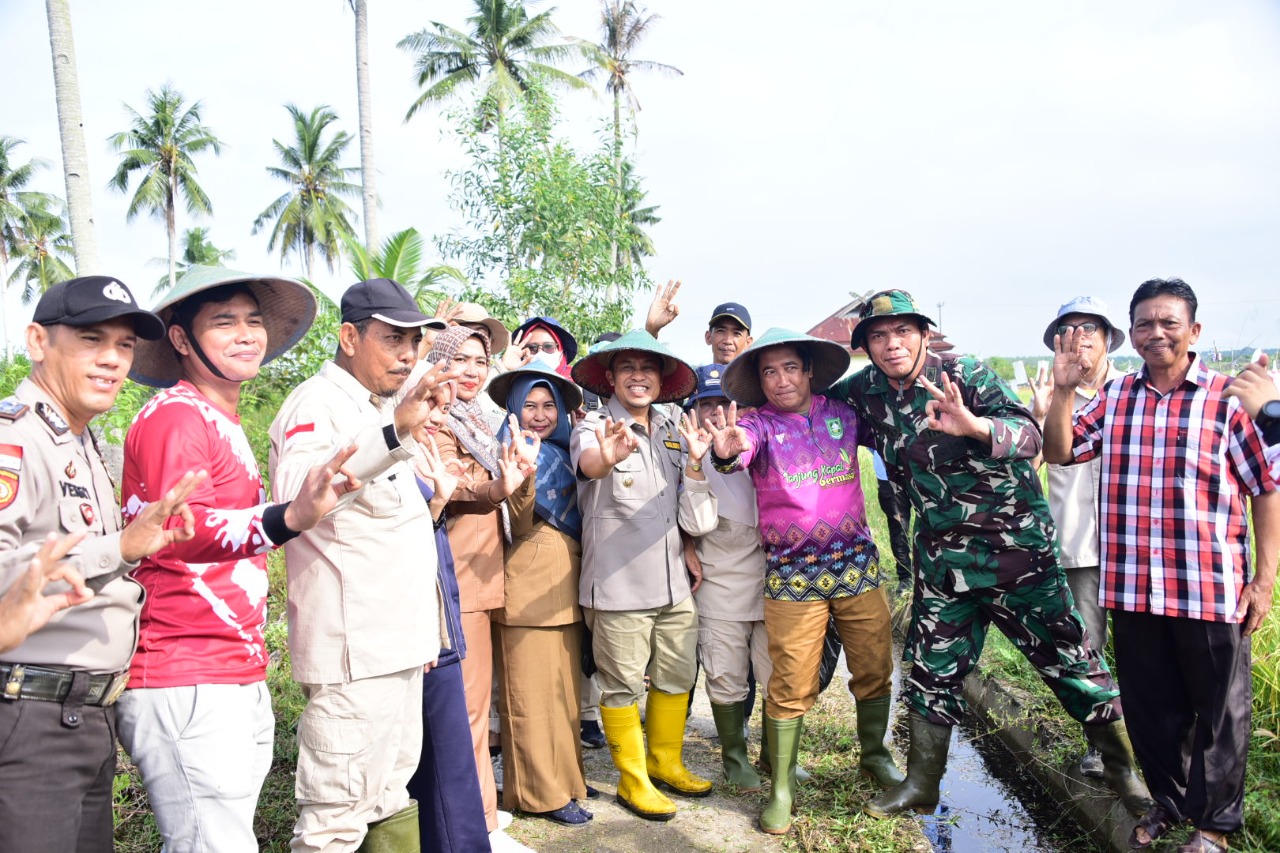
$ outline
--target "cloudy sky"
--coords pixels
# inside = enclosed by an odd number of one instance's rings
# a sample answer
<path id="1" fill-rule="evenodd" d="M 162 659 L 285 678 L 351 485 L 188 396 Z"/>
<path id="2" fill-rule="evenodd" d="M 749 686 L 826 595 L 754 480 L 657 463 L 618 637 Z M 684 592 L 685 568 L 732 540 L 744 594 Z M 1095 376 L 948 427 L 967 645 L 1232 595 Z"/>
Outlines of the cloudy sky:
<path id="1" fill-rule="evenodd" d="M 659 252 L 649 265 L 653 279 L 681 278 L 681 312 L 670 338 L 689 359 L 705 356 L 700 336 L 713 305 L 732 298 L 749 306 L 757 327 L 809 328 L 858 293 L 894 286 L 911 290 L 962 352 L 1031 356 L 1058 305 L 1081 292 L 1103 297 L 1122 321 L 1133 289 L 1146 278 L 1180 276 L 1198 290 L 1205 342 L 1225 347 L 1280 347 L 1280 5 L 1265 0 L 1085 2 L 925 2 L 901 0 L 826 0 L 805 4 L 652 0 L 648 8 L 662 16 L 638 55 L 682 68 L 683 78 L 639 77 L 634 82 L 643 107 L 633 156 L 664 221 L 652 231 Z M 228 147 L 197 162 L 216 214 L 206 222 L 215 244 L 237 250 L 236 268 L 276 272 L 281 262 L 266 252 L 267 233 L 250 236 L 251 221 L 286 188 L 267 175 L 273 137 L 292 142 L 284 103 L 331 105 L 354 136 L 357 128 L 352 15 L 345 0 L 229 0 L 204 4 L 133 0 L 108 3 L 71 0 L 102 267 L 147 295 L 163 269 L 146 263 L 167 251 L 163 223 L 146 217 L 125 226 L 126 196 L 106 188 L 117 161 L 105 139 L 128 125 L 122 103 L 142 108 L 146 90 L 170 82 L 203 105 L 203 118 Z M 443 172 L 461 162 L 436 110 L 402 121 L 416 91 L 410 57 L 394 43 L 435 19 L 461 27 L 471 4 L 462 0 L 376 0 L 370 3 L 376 145 L 383 236 L 408 226 L 436 235 L 456 225 Z M 28 140 L 17 155 L 53 161 L 39 187 L 64 194 L 44 5 L 34 0 L 0 0 L 0 77 L 8 81 L 0 108 L 0 133 Z M 566 134 L 587 144 L 609 110 L 604 97 L 565 95 Z M 561 0 L 555 16 L 564 32 L 595 39 L 599 12 L 594 0 Z M 352 278 L 344 268 L 315 280 L 337 295 Z M 19 330 L 31 314 L 9 295 L 10 329 Z"/>

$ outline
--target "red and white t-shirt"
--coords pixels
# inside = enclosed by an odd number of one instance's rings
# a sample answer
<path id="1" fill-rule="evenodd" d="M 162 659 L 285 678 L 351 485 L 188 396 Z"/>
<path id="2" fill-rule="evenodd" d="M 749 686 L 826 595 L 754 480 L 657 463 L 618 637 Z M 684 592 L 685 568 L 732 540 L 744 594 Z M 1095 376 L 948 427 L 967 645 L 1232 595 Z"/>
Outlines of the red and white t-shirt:
<path id="1" fill-rule="evenodd" d="M 132 662 L 130 687 L 170 687 L 212 683 L 243 684 L 264 680 L 267 658 L 263 635 L 268 589 L 266 554 L 275 546 L 263 529 L 263 512 L 268 508 L 262 478 L 237 415 L 225 413 L 184 380 L 154 396 L 137 415 L 126 437 L 121 502 L 126 524 L 189 471 L 207 470 L 209 475 L 186 500 L 195 517 L 195 538 L 166 547 L 142 562 L 132 575 L 147 591 L 140 618 L 139 644 Z"/>

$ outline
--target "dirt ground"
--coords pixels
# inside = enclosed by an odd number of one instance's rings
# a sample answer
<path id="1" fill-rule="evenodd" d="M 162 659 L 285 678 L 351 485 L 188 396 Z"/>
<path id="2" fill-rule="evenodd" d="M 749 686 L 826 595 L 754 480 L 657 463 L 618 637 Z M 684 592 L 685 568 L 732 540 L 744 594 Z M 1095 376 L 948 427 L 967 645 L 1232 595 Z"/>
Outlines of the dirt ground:
<path id="1" fill-rule="evenodd" d="M 728 853 L 735 851 L 783 851 L 782 839 L 759 832 L 755 822 L 767 798 L 764 794 L 728 794 L 723 782 L 718 741 L 705 692 L 700 682 L 695 691 L 694 708 L 686 728 L 685 763 L 692 771 L 713 781 L 716 786 L 709 797 L 697 799 L 671 796 L 680 811 L 674 819 L 664 823 L 641 820 L 615 802 L 618 777 L 607 748 L 583 750 L 587 781 L 601 792 L 600 798 L 582 804 L 596 816 L 592 822 L 580 827 L 565 827 L 541 818 L 517 814 L 509 834 L 541 853 L 579 851 L 683 853 L 689 851 Z M 760 711 L 757 704 L 749 751 L 753 758 L 758 747 Z"/>

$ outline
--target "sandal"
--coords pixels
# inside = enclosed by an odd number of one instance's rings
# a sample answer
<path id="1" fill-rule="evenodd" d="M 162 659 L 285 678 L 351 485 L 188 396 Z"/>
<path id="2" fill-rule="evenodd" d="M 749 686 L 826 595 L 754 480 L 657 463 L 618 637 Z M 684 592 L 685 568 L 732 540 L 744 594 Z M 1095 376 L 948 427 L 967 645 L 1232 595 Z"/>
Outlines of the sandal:
<path id="1" fill-rule="evenodd" d="M 1160 805 L 1156 804 L 1149 809 L 1138 821 L 1128 839 L 1128 845 L 1131 850 L 1142 850 L 1151 847 L 1156 841 L 1167 833 L 1174 823 L 1174 817 Z M 1138 837 L 1139 828 L 1146 833 L 1148 840 L 1144 842 L 1140 841 Z"/>
<path id="2" fill-rule="evenodd" d="M 1197 829 L 1189 837 L 1186 843 L 1177 848 L 1177 853 L 1227 853 L 1226 835 L 1220 837 L 1217 841 L 1212 840 L 1205 836 Z"/>

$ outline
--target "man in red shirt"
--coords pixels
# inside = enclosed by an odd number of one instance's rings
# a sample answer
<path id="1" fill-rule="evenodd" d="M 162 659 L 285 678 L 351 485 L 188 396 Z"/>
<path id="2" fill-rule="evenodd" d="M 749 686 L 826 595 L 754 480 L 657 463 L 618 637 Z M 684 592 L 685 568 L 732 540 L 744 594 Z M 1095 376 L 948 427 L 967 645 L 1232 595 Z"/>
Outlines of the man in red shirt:
<path id="1" fill-rule="evenodd" d="M 194 266 L 157 308 L 168 329 L 165 339 L 138 345 L 130 377 L 144 384 L 164 388 L 138 414 L 126 437 L 122 492 L 123 513 L 128 522 L 188 470 L 208 470 L 209 476 L 187 500 L 196 519 L 196 537 L 146 557 L 132 575 L 146 590 L 129 688 L 119 702 L 118 737 L 141 771 L 167 852 L 258 851 L 253 822 L 258 795 L 272 760 L 274 720 L 265 680 L 268 656 L 263 635 L 268 587 L 266 553 L 316 523 L 336 502 L 336 492 L 357 486 L 352 477 L 340 486 L 329 485 L 354 448 L 313 469 L 297 499 L 283 504 L 268 503 L 259 469 L 236 413 L 242 384 L 256 377 L 262 364 L 284 353 L 305 334 L 315 316 L 316 300 L 305 286 L 292 280 L 254 277 L 221 268 Z"/>

